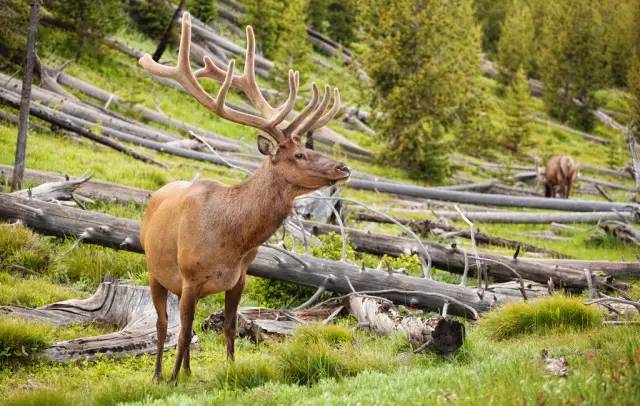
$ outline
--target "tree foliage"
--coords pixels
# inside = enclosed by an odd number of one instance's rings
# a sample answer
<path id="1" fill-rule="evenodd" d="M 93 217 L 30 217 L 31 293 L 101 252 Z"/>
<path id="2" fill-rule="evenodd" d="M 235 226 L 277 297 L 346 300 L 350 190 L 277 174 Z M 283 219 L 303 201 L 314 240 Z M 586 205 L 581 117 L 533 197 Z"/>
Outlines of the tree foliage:
<path id="1" fill-rule="evenodd" d="M 266 57 L 273 58 L 279 46 L 279 41 L 282 28 L 282 23 L 281 19 L 287 2 L 280 0 L 244 0 L 243 3 L 245 7 L 245 17 L 243 24 L 250 25 L 253 27 L 257 37 L 257 43 Z"/>
<path id="2" fill-rule="evenodd" d="M 154 40 L 158 40 L 164 33 L 168 24 L 171 19 L 175 9 L 170 3 L 162 0 L 141 0 L 139 1 L 131 1 L 128 7 L 128 11 L 139 30 Z"/>
<path id="3" fill-rule="evenodd" d="M 531 120 L 531 98 L 529 91 L 525 73 L 522 66 L 517 71 L 514 79 L 507 89 L 505 103 L 505 112 L 507 115 L 507 125 L 503 137 L 503 145 L 510 151 L 515 154 L 521 152 L 522 148 L 530 145 L 530 140 L 532 131 L 530 122 Z"/>
<path id="4" fill-rule="evenodd" d="M 357 4 L 356 0 L 310 0 L 307 13 L 310 25 L 315 29 L 327 35 L 342 44 L 348 45 L 355 40 L 355 31 L 357 11 Z"/>
<path id="5" fill-rule="evenodd" d="M 0 39 L 0 57 L 3 63 L 9 62 L 13 64 L 21 63 L 23 59 L 26 40 L 26 30 L 23 28 L 28 26 L 29 8 L 29 0 L 0 0 Z"/>
<path id="6" fill-rule="evenodd" d="M 547 4 L 541 41 L 540 60 L 540 69 L 545 88 L 544 100 L 547 108 L 552 115 L 564 121 L 568 121 L 587 130 L 593 127 L 593 117 L 592 110 L 597 106 L 592 94 L 606 80 L 606 69 L 605 50 L 603 38 L 603 24 L 597 0 L 564 0 Z"/>
<path id="7" fill-rule="evenodd" d="M 521 68 L 527 73 L 532 72 L 535 62 L 535 33 L 533 19 L 531 11 L 527 4 L 519 2 L 513 4 L 506 17 L 500 38 L 497 47 L 497 61 L 500 72 L 501 81 L 505 84 L 509 84 L 514 78 L 517 71 Z"/>
<path id="8" fill-rule="evenodd" d="M 86 53 L 90 53 L 98 47 L 102 39 L 118 30 L 126 20 L 125 15 L 122 11 L 125 5 L 124 0 L 104 0 L 100 1 L 86 0 L 47 0 L 44 5 L 47 11 L 51 13 L 54 19 L 58 21 L 60 26 L 66 27 L 67 31 L 62 49 L 73 54 L 77 58 Z"/>
<path id="9" fill-rule="evenodd" d="M 279 69 L 287 71 L 290 69 L 298 70 L 304 72 L 310 70 L 309 57 L 312 51 L 310 43 L 308 39 L 305 16 L 308 0 L 289 0 L 282 14 L 280 21 L 281 25 L 278 40 L 278 44 L 274 54 L 274 58 L 277 63 Z M 286 80 L 286 72 L 281 72 L 282 74 L 276 76 L 277 78 Z"/>
<path id="10" fill-rule="evenodd" d="M 475 15 L 482 28 L 482 47 L 490 56 L 494 54 L 497 49 L 497 45 L 501 35 L 503 22 L 512 1 L 513 0 L 477 0 L 474 2 L 475 8 Z"/>
<path id="11" fill-rule="evenodd" d="M 622 86 L 626 85 L 627 74 L 630 67 L 634 52 L 634 45 L 638 39 L 635 35 L 640 28 L 636 25 L 640 22 L 636 20 L 636 14 L 640 8 L 640 1 L 636 0 L 601 0 L 600 6 L 603 22 L 603 36 L 606 62 L 610 83 L 616 86 Z"/>
<path id="12" fill-rule="evenodd" d="M 408 170 L 416 177 L 439 180 L 444 178 L 449 171 L 447 153 L 451 146 L 452 134 L 459 122 L 460 114 L 468 105 L 470 94 L 469 89 L 473 88 L 479 70 L 480 44 L 479 31 L 475 25 L 471 0 L 436 0 L 427 2 L 419 0 L 368 0 L 360 3 L 361 12 L 359 24 L 362 34 L 360 52 L 374 92 L 374 107 L 382 113 L 377 125 L 380 134 L 386 145 L 384 155 L 387 160 Z"/>
<path id="13" fill-rule="evenodd" d="M 194 16 L 200 20 L 208 23 L 212 21 L 216 18 L 217 14 L 216 0 L 189 0 L 187 3 L 187 8 Z"/>

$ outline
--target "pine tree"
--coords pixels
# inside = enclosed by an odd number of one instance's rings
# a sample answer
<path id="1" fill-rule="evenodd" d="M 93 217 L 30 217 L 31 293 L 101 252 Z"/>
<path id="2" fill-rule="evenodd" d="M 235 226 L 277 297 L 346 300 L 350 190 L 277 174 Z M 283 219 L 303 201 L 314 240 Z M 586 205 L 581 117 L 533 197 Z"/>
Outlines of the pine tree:
<path id="1" fill-rule="evenodd" d="M 491 56 L 496 52 L 498 42 L 500 38 L 504 20 L 508 10 L 513 0 L 475 0 L 475 14 L 478 22 L 481 24 L 483 33 L 482 40 L 482 49 Z"/>
<path id="2" fill-rule="evenodd" d="M 467 110 L 470 94 L 479 74 L 480 42 L 480 33 L 474 22 L 471 0 L 436 0 L 427 2 L 416 0 L 368 0 L 359 3 L 360 11 L 359 22 L 362 38 L 359 52 L 371 81 L 375 109 L 382 113 L 376 125 L 385 144 L 384 156 L 389 162 L 405 168 L 415 177 L 440 180 L 450 173 L 447 154 L 452 145 L 453 134 L 461 113 L 467 117 L 472 113 Z"/>
<path id="3" fill-rule="evenodd" d="M 530 139 L 532 131 L 530 122 L 531 109 L 530 105 L 531 99 L 524 70 L 521 66 L 517 71 L 514 79 L 507 89 L 505 101 L 505 112 L 507 115 L 507 125 L 503 137 L 503 143 L 508 150 L 515 154 L 521 152 L 522 148 L 529 146 L 531 142 Z"/>
<path id="4" fill-rule="evenodd" d="M 286 73 L 290 69 L 297 70 L 303 72 L 310 70 L 309 56 L 312 52 L 311 46 L 308 39 L 306 21 L 306 13 L 308 0 L 289 0 L 281 16 L 281 28 L 278 37 L 278 44 L 274 55 L 274 59 L 277 63 L 277 72 L 274 77 L 280 80 L 286 80 Z"/>
<path id="5" fill-rule="evenodd" d="M 191 13 L 200 20 L 205 22 L 209 22 L 215 19 L 217 13 L 216 0 L 190 0 L 188 3 L 188 8 Z"/>
<path id="6" fill-rule="evenodd" d="M 310 0 L 307 12 L 310 26 L 319 31 L 327 35 L 332 39 L 344 45 L 348 45 L 355 40 L 355 23 L 357 12 L 357 7 L 356 0 Z"/>
<path id="7" fill-rule="evenodd" d="M 622 86 L 626 85 L 627 76 L 634 53 L 635 33 L 638 29 L 636 25 L 634 10 L 640 9 L 640 1 L 636 0 L 629 0 L 625 1 L 615 0 L 601 0 L 600 9 L 603 20 L 603 39 L 605 43 L 605 55 L 610 83 L 615 86 Z"/>
<path id="8" fill-rule="evenodd" d="M 606 75 L 605 50 L 603 39 L 603 27 L 597 0 L 563 0 L 556 3 L 551 3 L 546 6 L 541 40 L 540 61 L 540 69 L 545 88 L 544 99 L 550 114 L 563 121 L 569 121 L 578 126 L 587 130 L 592 129 L 594 122 L 592 111 L 597 105 L 592 93 L 604 82 Z"/>
<path id="9" fill-rule="evenodd" d="M 259 46 L 266 57 L 273 58 L 279 46 L 279 40 L 283 25 L 282 20 L 285 7 L 287 2 L 283 0 L 242 0 L 245 7 L 245 17 L 242 23 L 252 26 L 256 35 L 257 46 Z"/>
<path id="10" fill-rule="evenodd" d="M 526 3 L 516 2 L 510 9 L 505 20 L 504 24 L 498 44 L 497 61 L 500 72 L 500 78 L 503 84 L 508 85 L 514 78 L 517 71 L 522 67 L 525 73 L 529 74 L 534 66 L 535 56 L 535 50 L 534 39 L 535 33 L 531 11 Z"/>

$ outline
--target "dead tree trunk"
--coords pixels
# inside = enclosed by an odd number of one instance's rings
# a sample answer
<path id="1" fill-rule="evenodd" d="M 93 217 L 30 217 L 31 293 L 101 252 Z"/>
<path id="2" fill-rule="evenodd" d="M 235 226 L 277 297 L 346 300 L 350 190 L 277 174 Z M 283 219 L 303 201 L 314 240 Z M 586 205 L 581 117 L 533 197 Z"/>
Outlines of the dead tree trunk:
<path id="1" fill-rule="evenodd" d="M 391 335 L 399 333 L 407 337 L 414 350 L 431 349 L 444 354 L 455 352 L 463 345 L 465 330 L 463 324 L 448 317 L 436 316 L 429 318 L 422 318 L 406 316 L 402 317 L 391 307 L 389 302 L 375 297 L 352 295 L 349 299 L 349 310 L 357 318 L 359 327 L 380 335 Z"/>
<path id="2" fill-rule="evenodd" d="M 587 283 L 584 273 L 571 268 L 566 268 L 536 263 L 522 259 L 515 259 L 487 253 L 480 253 L 478 260 L 487 268 L 487 272 L 498 281 L 506 281 L 518 279 L 518 275 L 523 279 L 546 284 L 551 278 L 556 286 L 561 286 L 580 289 L 587 287 Z M 356 250 L 377 255 L 390 255 L 396 257 L 402 254 L 420 252 L 416 241 L 405 238 L 367 232 L 351 229 L 347 229 L 350 241 Z M 465 268 L 465 261 L 464 254 L 460 249 L 448 247 L 444 245 L 423 241 L 431 258 L 434 267 L 453 273 L 463 273 Z M 309 228 L 314 235 L 340 232 L 340 227 L 319 223 L 305 222 L 305 227 Z M 600 284 L 608 282 L 605 278 L 594 278 L 596 283 Z M 469 264 L 474 264 L 473 255 L 469 253 Z"/>
<path id="3" fill-rule="evenodd" d="M 153 55 L 152 59 L 157 62 L 160 58 L 166 49 L 170 41 L 173 28 L 181 13 L 184 8 L 186 0 L 181 0 L 172 17 L 166 29 L 161 38 L 156 50 Z"/>
<path id="4" fill-rule="evenodd" d="M 500 211 L 492 212 L 484 211 L 482 212 L 465 212 L 465 214 L 470 220 L 485 223 L 520 224 L 581 223 L 596 223 L 606 220 L 613 220 L 638 221 L 637 215 L 632 212 L 597 211 L 595 212 L 528 212 L 506 211 Z M 452 219 L 460 219 L 459 213 L 451 211 L 436 211 L 435 213 L 439 218 Z"/>
<path id="5" fill-rule="evenodd" d="M 26 52 L 21 94 L 19 122 L 14 167 L 14 171 L 15 175 L 12 182 L 12 190 L 19 190 L 22 186 L 22 181 L 26 158 L 27 133 L 29 125 L 29 109 L 31 97 L 31 92 L 32 80 L 35 62 L 35 51 L 37 36 L 40 0 L 32 0 L 29 22 L 29 29 L 27 41 Z"/>
<path id="6" fill-rule="evenodd" d="M 449 314 L 475 317 L 478 313 L 487 312 L 493 305 L 521 298 L 488 292 L 480 299 L 474 289 L 393 273 L 371 270 L 362 271 L 359 267 L 344 262 L 325 260 L 305 255 L 295 259 L 272 248 L 261 247 L 256 258 L 249 268 L 250 275 L 291 282 L 307 286 L 316 287 L 325 286 L 327 290 L 339 293 L 351 293 L 349 282 L 359 291 L 388 291 L 382 295 L 395 303 L 429 309 L 440 309 L 449 301 Z M 34 200 L 28 200 L 0 193 L 0 219 L 12 221 L 19 220 L 27 226 L 43 234 L 64 237 L 79 237 L 85 243 L 90 243 L 137 252 L 143 252 L 139 239 L 139 222 L 94 212 L 85 211 Z"/>
<path id="7" fill-rule="evenodd" d="M 531 259 L 531 261 L 550 265 L 557 265 L 563 267 L 568 267 L 580 270 L 589 269 L 593 271 L 600 271 L 614 278 L 633 277 L 640 278 L 640 261 L 632 262 L 622 262 L 590 260 L 558 259 Z"/>
<path id="8" fill-rule="evenodd" d="M 69 300 L 51 304 L 35 309 L 10 306 L 0 306 L 0 313 L 12 317 L 20 317 L 61 326 L 86 323 L 94 321 L 116 326 L 122 330 L 116 332 L 92 337 L 85 337 L 56 343 L 45 349 L 45 355 L 50 359 L 56 361 L 67 361 L 81 359 L 90 359 L 102 354 L 114 356 L 123 355 L 133 355 L 156 352 L 156 314 L 149 288 L 145 286 L 135 286 L 116 281 L 102 283 L 90 298 L 82 300 Z M 167 303 L 168 325 L 166 349 L 176 346 L 179 333 L 179 317 L 178 298 L 170 292 Z M 197 342 L 198 338 L 194 336 L 192 342 Z"/>
<path id="9" fill-rule="evenodd" d="M 635 139 L 634 133 L 637 127 L 634 125 L 629 125 L 627 132 L 627 142 L 629 147 L 630 153 L 632 159 L 632 163 L 636 186 L 636 197 L 639 202 L 640 200 L 638 198 L 640 195 L 640 159 L 636 147 L 637 147 L 637 143 Z"/>

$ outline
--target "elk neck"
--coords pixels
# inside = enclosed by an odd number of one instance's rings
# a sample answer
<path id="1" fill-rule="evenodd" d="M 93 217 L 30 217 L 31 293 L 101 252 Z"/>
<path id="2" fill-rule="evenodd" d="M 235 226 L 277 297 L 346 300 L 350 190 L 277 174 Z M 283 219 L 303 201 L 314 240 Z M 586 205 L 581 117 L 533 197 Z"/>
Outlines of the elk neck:
<path id="1" fill-rule="evenodd" d="M 242 211 L 241 239 L 249 246 L 258 246 L 268 239 L 277 229 L 291 212 L 294 198 L 298 195 L 295 188 L 282 176 L 273 171 L 271 161 L 267 158 L 251 177 L 232 187 L 234 195 L 233 199 L 237 204 L 238 209 Z"/>

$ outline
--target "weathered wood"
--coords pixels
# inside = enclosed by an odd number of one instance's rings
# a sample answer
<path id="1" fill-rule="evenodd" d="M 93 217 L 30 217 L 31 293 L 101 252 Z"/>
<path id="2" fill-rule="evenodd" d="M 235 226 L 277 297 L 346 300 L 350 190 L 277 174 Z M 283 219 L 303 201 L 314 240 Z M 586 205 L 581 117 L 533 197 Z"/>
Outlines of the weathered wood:
<path id="1" fill-rule="evenodd" d="M 632 160 L 632 165 L 635 181 L 636 186 L 635 191 L 637 197 L 640 197 L 640 158 L 638 154 L 637 148 L 637 144 L 634 133 L 637 129 L 637 127 L 633 125 L 630 125 L 627 131 L 627 142 Z"/>
<path id="2" fill-rule="evenodd" d="M 590 184 L 602 186 L 613 189 L 622 190 L 631 192 L 635 192 L 635 188 L 621 184 L 588 177 L 582 175 L 578 177 L 579 182 L 589 183 Z M 526 171 L 513 175 L 513 179 L 519 181 L 531 181 L 535 180 L 537 175 L 535 171 Z M 541 172 L 544 173 L 544 171 Z"/>
<path id="3" fill-rule="evenodd" d="M 470 231 L 461 229 L 441 222 L 436 222 L 425 219 L 421 220 L 415 220 L 399 219 L 395 219 L 402 224 L 409 226 L 413 231 L 426 238 L 431 234 L 442 238 L 444 233 L 451 234 L 456 237 L 470 239 L 471 235 Z M 557 257 L 564 257 L 563 254 L 556 252 L 524 242 L 492 236 L 486 234 L 476 230 L 474 237 L 477 244 L 482 245 L 487 245 L 502 246 L 515 249 L 519 247 L 525 251 L 553 255 Z M 354 218 L 359 221 L 393 224 L 390 220 L 380 215 L 363 212 L 358 212 Z"/>
<path id="4" fill-rule="evenodd" d="M 513 297 L 489 292 L 480 299 L 474 289 L 425 279 L 373 270 L 362 271 L 359 267 L 342 262 L 326 260 L 308 256 L 300 256 L 302 263 L 272 248 L 260 247 L 256 258 L 249 268 L 250 275 L 291 282 L 307 286 L 318 287 L 324 285 L 327 290 L 339 293 L 351 293 L 348 279 L 358 291 L 375 291 L 392 288 L 397 290 L 383 295 L 395 303 L 428 309 L 441 309 L 446 300 L 450 300 L 449 313 L 455 315 L 471 316 L 470 307 L 479 313 L 486 312 L 495 304 L 518 299 Z M 139 240 L 139 222 L 133 220 L 123 219 L 101 213 L 85 211 L 34 200 L 28 200 L 0 193 L 0 219 L 11 221 L 19 220 L 25 225 L 40 233 L 54 236 L 81 237 L 84 243 L 91 243 L 140 253 L 143 251 Z"/>
<path id="5" fill-rule="evenodd" d="M 579 270 L 590 269 L 595 272 L 600 271 L 615 278 L 630 277 L 640 278 L 640 261 L 632 262 L 620 262 L 600 260 L 586 260 L 564 259 L 544 259 L 532 259 L 530 261 L 573 268 Z"/>
<path id="6" fill-rule="evenodd" d="M 61 128 L 72 132 L 92 141 L 108 147 L 117 151 L 122 152 L 136 159 L 166 168 L 166 165 L 155 159 L 123 145 L 109 138 L 96 134 L 89 130 L 74 124 L 73 118 L 63 113 L 42 105 L 34 103 L 29 105 L 30 114 L 41 119 L 51 123 Z M 0 89 L 0 101 L 14 107 L 18 107 L 17 95 L 4 89 Z"/>
<path id="7" fill-rule="evenodd" d="M 583 272 L 570 268 L 566 268 L 537 263 L 524 259 L 517 259 L 486 253 L 480 253 L 479 261 L 487 268 L 487 272 L 498 281 L 509 281 L 515 279 L 514 270 L 524 279 L 545 284 L 552 278 L 555 285 L 581 289 L 586 287 L 587 283 Z M 349 239 L 355 250 L 378 255 L 388 255 L 396 257 L 405 254 L 419 252 L 419 246 L 415 240 L 352 229 L 346 229 Z M 424 246 L 426 247 L 434 267 L 453 273 L 463 273 L 465 266 L 465 255 L 460 249 L 427 241 L 423 241 Z M 340 232 L 339 227 L 321 223 L 305 222 L 305 226 L 315 235 Z M 595 282 L 599 284 L 607 282 L 606 278 L 594 278 Z M 469 261 L 470 265 L 475 261 Z M 469 252 L 468 256 L 473 257 Z"/>
<path id="8" fill-rule="evenodd" d="M 65 325 L 90 323 L 94 321 L 116 326 L 122 330 L 113 333 L 58 342 L 47 348 L 44 354 L 50 359 L 56 361 L 67 361 L 81 359 L 90 359 L 100 355 L 114 356 L 156 353 L 156 314 L 149 288 L 145 286 L 134 286 L 121 282 L 115 281 L 101 283 L 94 294 L 87 299 L 79 300 L 74 299 L 51 304 L 35 309 L 12 306 L 0 306 L 0 313 L 12 317 L 20 317 L 61 326 Z M 178 298 L 170 292 L 167 302 L 168 328 L 165 349 L 176 346 L 179 332 L 179 317 Z M 192 342 L 197 342 L 198 338 L 194 335 Z"/>
<path id="9" fill-rule="evenodd" d="M 6 122 L 11 124 L 18 125 L 19 123 L 19 117 L 3 110 L 0 110 L 0 120 L 2 120 Z M 31 121 L 29 121 L 29 127 L 30 129 L 38 131 L 43 132 L 47 131 L 47 129 Z"/>
<path id="10" fill-rule="evenodd" d="M 640 205 L 636 204 L 615 203 L 573 199 L 550 199 L 535 197 L 516 196 L 493 194 L 486 194 L 470 192 L 445 190 L 436 188 L 430 188 L 397 183 L 381 182 L 366 180 L 352 179 L 346 185 L 352 188 L 362 190 L 372 190 L 380 192 L 455 202 L 499 206 L 576 211 L 627 211 L 633 208 L 640 209 Z"/>
<path id="11" fill-rule="evenodd" d="M 429 318 L 422 318 L 407 316 L 402 317 L 387 302 L 374 297 L 352 295 L 349 299 L 349 310 L 357 318 L 359 327 L 380 335 L 393 335 L 399 333 L 407 337 L 414 350 L 428 348 L 446 354 L 457 351 L 463 344 L 465 333 L 464 324 L 447 317 L 436 316 Z"/>
<path id="12" fill-rule="evenodd" d="M 495 211 L 471 212 L 464 212 L 469 219 L 483 223 L 524 224 L 574 223 L 597 223 L 604 220 L 612 220 L 621 219 L 625 221 L 639 221 L 636 214 L 628 212 L 613 212 L 609 211 L 583 212 L 532 212 L 510 211 Z M 439 211 L 437 210 L 433 213 L 440 218 L 449 219 L 460 219 L 458 212 L 448 211 Z M 426 212 L 423 214 L 427 215 L 430 213 Z"/>
<path id="13" fill-rule="evenodd" d="M 618 220 L 610 220 L 599 223 L 599 227 L 607 233 L 610 234 L 623 243 L 633 245 L 640 246 L 640 230 L 632 225 Z"/>
<path id="14" fill-rule="evenodd" d="M 30 189 L 25 190 L 21 190 L 11 193 L 11 195 L 23 198 L 30 198 L 45 201 L 49 201 L 72 200 L 74 191 L 91 178 L 90 176 L 86 176 L 76 180 L 70 180 L 47 182 Z"/>

